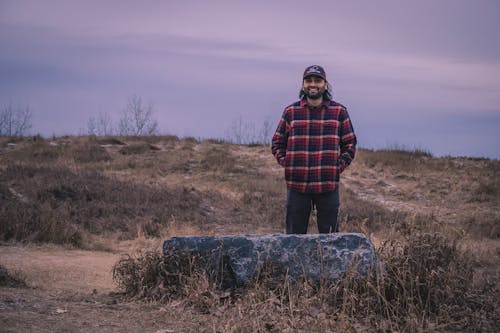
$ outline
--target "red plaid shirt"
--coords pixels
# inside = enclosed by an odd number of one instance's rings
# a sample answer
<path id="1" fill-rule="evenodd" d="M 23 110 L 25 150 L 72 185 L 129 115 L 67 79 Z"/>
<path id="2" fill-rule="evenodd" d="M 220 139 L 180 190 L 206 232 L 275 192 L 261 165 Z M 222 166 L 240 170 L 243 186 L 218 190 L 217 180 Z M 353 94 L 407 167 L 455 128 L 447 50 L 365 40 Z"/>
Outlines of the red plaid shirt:
<path id="1" fill-rule="evenodd" d="M 272 140 L 272 152 L 279 164 L 285 167 L 285 179 L 288 188 L 301 193 L 322 193 L 332 191 L 338 186 L 340 173 L 350 164 L 355 155 L 357 141 L 347 110 L 344 106 L 333 101 L 325 100 L 317 108 L 309 108 L 306 98 L 287 107 L 284 111 Z"/>

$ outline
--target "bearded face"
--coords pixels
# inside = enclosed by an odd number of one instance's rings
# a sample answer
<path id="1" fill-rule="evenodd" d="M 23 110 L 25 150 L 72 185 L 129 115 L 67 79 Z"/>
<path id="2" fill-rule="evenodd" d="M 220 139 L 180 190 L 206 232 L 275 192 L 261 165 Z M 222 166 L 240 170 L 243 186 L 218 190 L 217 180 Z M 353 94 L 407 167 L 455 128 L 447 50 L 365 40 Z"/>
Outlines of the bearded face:
<path id="1" fill-rule="evenodd" d="M 313 100 L 318 99 L 322 97 L 327 88 L 327 83 L 323 78 L 316 76 L 308 76 L 310 77 L 306 77 L 303 81 L 303 85 L 302 89 L 306 97 Z"/>

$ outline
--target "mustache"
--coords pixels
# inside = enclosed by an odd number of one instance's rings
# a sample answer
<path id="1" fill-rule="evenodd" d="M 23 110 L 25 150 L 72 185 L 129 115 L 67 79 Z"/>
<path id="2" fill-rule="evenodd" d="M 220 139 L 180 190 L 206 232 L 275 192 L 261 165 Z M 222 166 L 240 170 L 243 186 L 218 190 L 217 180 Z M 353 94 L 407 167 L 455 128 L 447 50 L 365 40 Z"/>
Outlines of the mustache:
<path id="1" fill-rule="evenodd" d="M 328 88 L 323 91 L 320 95 L 322 95 L 325 99 L 332 100 L 333 100 L 333 92 L 330 87 L 329 85 Z M 304 90 L 306 89 L 301 88 L 299 92 L 299 98 L 302 99 L 305 97 L 307 97 L 311 98 L 309 95 L 308 91 Z"/>

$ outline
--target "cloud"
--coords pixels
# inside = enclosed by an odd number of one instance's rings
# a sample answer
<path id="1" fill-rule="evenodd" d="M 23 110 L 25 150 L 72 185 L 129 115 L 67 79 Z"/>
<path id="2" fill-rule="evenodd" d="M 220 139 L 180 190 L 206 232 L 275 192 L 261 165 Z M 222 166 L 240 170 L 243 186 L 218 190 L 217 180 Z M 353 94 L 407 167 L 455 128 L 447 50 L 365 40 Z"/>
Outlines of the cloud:
<path id="1" fill-rule="evenodd" d="M 296 99 L 303 69 L 308 65 L 316 63 L 324 66 L 333 84 L 336 98 L 349 107 L 361 131 L 360 136 L 382 145 L 395 127 L 399 140 L 424 140 L 428 118 L 450 123 L 460 120 L 464 124 L 486 123 L 476 119 L 465 120 L 462 116 L 472 113 L 492 116 L 500 114 L 500 50 L 495 35 L 500 27 L 496 18 L 499 6 L 495 2 L 429 1 L 402 4 L 396 1 L 364 2 L 301 1 L 273 2 L 195 1 L 179 2 L 91 1 L 81 2 L 49 1 L 3 1 L 0 5 L 0 42 L 3 47 L 0 56 L 0 101 L 11 100 L 32 104 L 38 123 L 36 127 L 44 132 L 75 131 L 84 126 L 88 116 L 107 111 L 117 116 L 130 96 L 136 94 L 155 104 L 162 127 L 192 135 L 220 136 L 232 121 L 242 115 L 250 121 L 258 122 L 266 117 L 278 118 L 284 106 Z"/>

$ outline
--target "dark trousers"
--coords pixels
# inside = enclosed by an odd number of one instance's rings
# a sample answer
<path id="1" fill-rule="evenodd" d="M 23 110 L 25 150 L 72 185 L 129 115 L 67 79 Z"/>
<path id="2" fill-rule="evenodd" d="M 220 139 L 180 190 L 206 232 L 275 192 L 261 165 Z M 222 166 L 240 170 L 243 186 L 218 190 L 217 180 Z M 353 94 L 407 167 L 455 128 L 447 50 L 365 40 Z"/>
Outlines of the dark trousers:
<path id="1" fill-rule="evenodd" d="M 304 193 L 288 190 L 287 194 L 286 213 L 286 234 L 306 234 L 308 227 L 311 210 L 314 204 L 317 211 L 317 224 L 319 233 L 327 233 L 338 232 L 338 227 L 339 197 L 339 192 L 338 187 L 333 191 L 319 194 Z"/>

